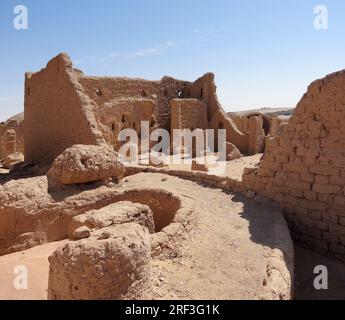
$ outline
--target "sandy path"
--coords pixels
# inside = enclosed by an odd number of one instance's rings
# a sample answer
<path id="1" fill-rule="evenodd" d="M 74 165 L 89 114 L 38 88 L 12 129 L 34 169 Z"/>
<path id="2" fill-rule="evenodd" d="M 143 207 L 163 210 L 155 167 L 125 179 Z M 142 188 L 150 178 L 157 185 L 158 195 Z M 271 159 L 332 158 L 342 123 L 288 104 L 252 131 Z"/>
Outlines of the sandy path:
<path id="1" fill-rule="evenodd" d="M 153 290 L 144 297 L 147 298 L 180 299 L 261 299 L 268 291 L 263 284 L 266 274 L 270 249 L 284 248 L 292 249 L 292 241 L 287 238 L 280 239 L 279 231 L 284 238 L 284 233 L 288 234 L 287 227 L 279 211 L 273 211 L 266 206 L 259 205 L 239 196 L 229 195 L 217 189 L 206 188 L 192 182 L 183 180 L 173 177 L 169 177 L 161 187 L 184 194 L 195 199 L 197 203 L 197 212 L 196 227 L 186 243 L 182 247 L 181 256 L 170 259 L 154 260 L 154 273 Z M 132 186 L 139 184 L 143 187 L 153 187 L 161 184 L 162 175 L 154 174 L 140 174 L 129 178 L 127 185 Z M 288 284 L 284 283 L 284 279 L 280 276 L 282 291 L 287 290 Z M 284 274 L 284 276 L 288 279 L 288 274 Z M 281 270 L 282 274 L 287 270 Z"/>
<path id="2" fill-rule="evenodd" d="M 49 268 L 48 258 L 54 250 L 65 242 L 65 241 L 48 244 L 30 249 L 26 251 L 15 253 L 0 257 L 0 300 L 44 300 L 46 299 Z M 14 273 L 14 268 L 18 266 L 26 266 L 28 273 L 28 290 L 19 290 L 15 289 L 13 282 L 18 275 Z"/>

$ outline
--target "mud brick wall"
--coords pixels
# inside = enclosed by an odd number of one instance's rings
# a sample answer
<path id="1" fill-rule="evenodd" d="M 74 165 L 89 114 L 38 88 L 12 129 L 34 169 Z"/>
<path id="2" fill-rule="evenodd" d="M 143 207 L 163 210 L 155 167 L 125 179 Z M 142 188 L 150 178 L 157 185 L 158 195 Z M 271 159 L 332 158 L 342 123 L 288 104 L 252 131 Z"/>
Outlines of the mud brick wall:
<path id="1" fill-rule="evenodd" d="M 152 81 L 135 78 L 115 77 L 93 77 L 87 76 L 80 70 L 73 68 L 72 62 L 67 54 L 62 53 L 48 62 L 47 66 L 37 73 L 27 73 L 25 80 L 25 124 L 24 129 L 25 161 L 41 164 L 49 164 L 68 147 L 77 144 L 94 145 L 109 144 L 117 148 L 116 135 L 123 128 L 133 127 L 139 132 L 138 125 L 141 120 L 149 120 L 152 128 L 162 128 L 170 130 L 172 121 L 171 112 L 171 100 L 178 99 L 183 101 L 184 114 L 188 116 L 190 126 L 213 129 L 227 129 L 227 142 L 233 143 L 244 153 L 248 153 L 248 135 L 241 132 L 231 118 L 226 114 L 218 100 L 214 78 L 214 74 L 208 73 L 194 82 L 181 81 L 168 77 L 164 77 L 159 81 Z M 196 108 L 201 112 L 195 113 Z"/>
<path id="2" fill-rule="evenodd" d="M 171 129 L 191 129 L 192 131 L 199 128 L 204 130 L 208 128 L 207 113 L 207 108 L 206 104 L 201 101 L 197 99 L 173 99 L 171 102 Z"/>
<path id="3" fill-rule="evenodd" d="M 217 88 L 215 82 L 215 75 L 212 73 L 208 73 L 198 79 L 193 83 L 186 84 L 186 86 L 182 93 L 182 98 L 189 98 L 198 99 L 204 102 L 207 106 L 208 128 L 217 130 L 220 129 L 226 129 L 226 137 L 227 141 L 235 145 L 241 152 L 246 153 L 248 152 L 248 135 L 240 131 L 233 120 L 226 113 L 219 102 L 217 94 Z M 215 145 L 217 146 L 218 141 L 216 138 Z"/>
<path id="4" fill-rule="evenodd" d="M 17 152 L 24 153 L 24 118 L 23 114 L 19 114 L 0 124 L 0 160 L 2 160 L 12 153 Z M 12 147 L 10 146 L 12 143 Z"/>
<path id="5" fill-rule="evenodd" d="M 307 246 L 345 261 L 345 71 L 341 71 L 314 82 L 309 87 L 307 92 L 300 101 L 294 114 L 288 123 L 281 125 L 276 137 L 268 139 L 265 153 L 258 169 L 246 169 L 243 178 L 243 184 L 250 189 L 274 199 L 282 205 L 294 238 Z"/>
<path id="6" fill-rule="evenodd" d="M 261 153 L 264 151 L 265 145 L 265 136 L 266 138 L 265 132 L 263 128 L 263 118 L 260 116 L 254 116 L 249 118 L 248 124 L 249 146 L 249 154 L 254 154 Z"/>
<path id="7" fill-rule="evenodd" d="M 117 152 L 122 144 L 118 138 L 122 129 L 132 129 L 136 131 L 140 140 L 142 136 L 141 127 L 142 121 L 149 122 L 150 129 L 157 124 L 154 115 L 155 101 L 145 98 L 122 98 L 109 101 L 101 106 L 95 111 L 95 115 L 102 133 L 108 144 L 112 146 Z"/>
<path id="8" fill-rule="evenodd" d="M 106 143 L 99 129 L 94 115 L 92 111 L 92 104 L 82 87 L 77 80 L 82 76 L 82 72 L 72 68 L 72 63 L 69 57 L 65 54 L 60 54 L 49 62 L 45 68 L 36 73 L 27 73 L 25 80 L 25 115 L 24 134 L 25 156 L 25 161 L 46 164 L 52 163 L 55 158 L 67 148 L 75 144 L 98 145 L 96 144 Z"/>
<path id="9" fill-rule="evenodd" d="M 185 86 L 185 82 L 168 77 L 163 78 L 159 81 L 152 81 L 134 78 L 116 77 L 96 77 L 84 76 L 79 79 L 79 82 L 83 87 L 86 93 L 93 102 L 96 110 L 113 100 L 119 99 L 134 98 L 138 99 L 143 98 L 154 100 L 155 104 L 154 113 L 155 117 L 160 128 L 170 129 L 170 101 L 178 96 Z"/>

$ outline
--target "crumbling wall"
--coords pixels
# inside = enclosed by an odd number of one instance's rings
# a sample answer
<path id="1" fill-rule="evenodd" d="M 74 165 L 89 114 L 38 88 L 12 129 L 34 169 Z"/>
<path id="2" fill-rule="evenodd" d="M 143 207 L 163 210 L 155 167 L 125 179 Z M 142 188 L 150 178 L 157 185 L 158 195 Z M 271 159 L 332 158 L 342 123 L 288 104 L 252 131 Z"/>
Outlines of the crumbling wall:
<path id="1" fill-rule="evenodd" d="M 173 99 L 171 102 L 171 129 L 190 129 L 193 131 L 196 129 L 201 129 L 205 130 L 208 128 L 207 113 L 207 107 L 205 103 L 197 99 Z"/>
<path id="2" fill-rule="evenodd" d="M 16 151 L 16 133 L 15 131 L 11 129 L 7 129 L 1 137 L 0 140 L 0 144 L 2 153 L 4 156 L 4 158 L 11 154 L 15 153 Z"/>
<path id="3" fill-rule="evenodd" d="M 231 116 L 232 121 L 233 120 L 240 131 L 246 134 L 248 134 L 248 118 L 245 116 Z"/>
<path id="4" fill-rule="evenodd" d="M 244 154 L 248 154 L 248 147 L 249 139 L 248 135 L 243 133 L 239 131 L 236 125 L 232 119 L 228 116 L 226 114 L 222 109 L 219 109 L 214 115 L 211 120 L 209 124 L 209 128 L 213 129 L 217 132 L 218 129 L 226 129 L 226 141 L 233 144 Z M 216 137 L 215 143 L 216 151 L 218 148 L 218 140 Z M 217 138 L 217 133 L 216 136 Z"/>
<path id="5" fill-rule="evenodd" d="M 264 151 L 265 145 L 265 136 L 266 138 L 265 132 L 263 128 L 263 118 L 260 116 L 254 116 L 249 118 L 248 124 L 249 146 L 249 154 L 254 154 L 261 153 Z"/>
<path id="6" fill-rule="evenodd" d="M 202 100 L 207 106 L 207 115 L 209 123 L 209 129 L 227 129 L 227 142 L 233 143 L 241 152 L 246 153 L 248 152 L 248 136 L 240 131 L 233 120 L 225 113 L 218 99 L 216 92 L 217 88 L 215 84 L 215 75 L 211 73 L 207 73 L 193 83 L 187 84 L 182 94 L 182 98 L 192 98 Z M 217 147 L 217 138 L 215 144 Z"/>
<path id="7" fill-rule="evenodd" d="M 160 128 L 170 129 L 170 100 L 179 97 L 179 93 L 184 89 L 185 82 L 168 77 L 164 77 L 161 81 L 150 81 L 141 79 L 98 77 L 83 76 L 79 81 L 86 93 L 94 102 L 95 110 L 116 99 L 129 98 L 134 98 L 138 99 L 143 98 L 149 99 L 155 101 L 154 115 Z"/>
<path id="8" fill-rule="evenodd" d="M 288 118 L 278 117 L 272 117 L 270 123 L 270 129 L 268 134 L 270 135 L 268 136 L 276 136 L 278 134 L 279 128 L 281 124 L 286 123 L 288 122 Z"/>
<path id="9" fill-rule="evenodd" d="M 139 143 L 141 138 L 141 125 L 142 121 L 148 122 L 150 130 L 158 126 L 157 121 L 154 115 L 154 111 L 156 107 L 156 103 L 154 100 L 146 98 L 119 98 L 106 103 L 98 108 L 95 112 L 96 119 L 98 119 L 99 127 L 108 144 L 113 146 L 115 150 L 119 150 L 122 145 L 118 138 L 122 129 L 133 129 L 138 133 Z"/>
<path id="10" fill-rule="evenodd" d="M 24 117 L 23 113 L 15 116 L 11 118 L 5 122 L 0 125 L 0 160 L 5 158 L 11 154 L 17 152 L 24 153 Z"/>
<path id="11" fill-rule="evenodd" d="M 265 146 L 265 137 L 268 138 L 277 135 L 281 124 L 288 122 L 289 117 L 277 116 L 269 116 L 265 114 L 258 112 L 248 112 L 244 114 L 239 114 L 233 113 L 230 115 L 232 120 L 233 120 L 240 131 L 248 135 L 249 143 L 248 141 L 249 154 L 263 153 Z M 252 119 L 254 118 L 260 118 L 258 119 Z"/>
<path id="12" fill-rule="evenodd" d="M 36 73 L 27 73 L 25 87 L 25 161 L 43 164 L 51 164 L 56 157 L 66 149 L 77 144 L 91 145 L 110 144 L 117 150 L 121 145 L 118 141 L 118 134 L 122 129 L 131 128 L 137 130 L 140 139 L 140 121 L 149 121 L 151 129 L 158 128 L 171 129 L 171 124 L 176 125 L 176 118 L 172 119 L 171 111 L 178 102 L 174 101 L 171 109 L 171 101 L 179 98 L 182 102 L 186 119 L 185 127 L 208 129 L 227 129 L 227 142 L 233 143 L 244 153 L 248 153 L 248 136 L 239 131 L 236 125 L 221 107 L 216 94 L 216 88 L 213 74 L 209 73 L 200 78 L 193 83 L 166 77 L 159 81 L 151 81 L 140 79 L 100 77 L 93 77 L 85 76 L 81 71 L 72 68 L 72 62 L 66 54 L 60 54 L 48 63 L 47 67 Z M 218 140 L 216 139 L 216 149 Z"/>
<path id="13" fill-rule="evenodd" d="M 265 154 L 258 169 L 247 169 L 243 177 L 243 182 L 246 187 L 274 199 L 282 205 L 294 238 L 304 244 L 345 261 L 345 125 L 345 96 L 344 92 L 345 82 L 345 71 L 341 71 L 314 82 L 309 87 L 307 92 L 299 103 L 290 121 L 286 124 L 282 124 L 276 137 L 268 139 Z"/>
<path id="14" fill-rule="evenodd" d="M 248 112 L 243 115 L 236 115 L 236 113 L 230 115 L 231 119 L 234 121 L 237 126 L 239 130 L 246 134 L 249 134 L 249 121 L 251 117 L 260 117 L 262 120 L 262 127 L 265 133 L 265 135 L 268 135 L 272 126 L 273 125 L 277 122 L 273 120 L 277 119 L 277 117 L 272 117 L 259 112 Z"/>
<path id="15" fill-rule="evenodd" d="M 72 68 L 72 63 L 69 57 L 64 54 L 60 54 L 49 62 L 46 68 L 36 73 L 26 73 L 25 83 L 25 161 L 29 162 L 44 163 L 51 163 L 62 151 L 71 146 L 77 144 L 95 145 L 105 143 L 94 116 L 91 103 L 78 81 L 82 74 L 80 71 Z"/>

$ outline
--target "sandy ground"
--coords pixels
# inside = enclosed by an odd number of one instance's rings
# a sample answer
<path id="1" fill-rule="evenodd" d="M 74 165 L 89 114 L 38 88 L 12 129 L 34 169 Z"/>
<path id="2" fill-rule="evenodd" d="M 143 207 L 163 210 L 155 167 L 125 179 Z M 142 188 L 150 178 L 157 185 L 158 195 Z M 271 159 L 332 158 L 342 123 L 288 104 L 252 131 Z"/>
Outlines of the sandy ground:
<path id="1" fill-rule="evenodd" d="M 228 195 L 219 190 L 206 188 L 191 182 L 168 176 L 166 181 L 162 184 L 162 175 L 152 174 L 141 174 L 127 178 L 127 186 L 133 186 L 161 188 L 181 193 L 197 200 L 197 213 L 196 226 L 186 242 L 181 247 L 181 254 L 175 257 L 155 259 L 152 266 L 153 272 L 152 288 L 143 294 L 144 299 L 251 299 L 260 298 L 262 291 L 262 281 L 266 269 L 265 250 L 273 245 L 272 214 L 264 208 L 240 196 Z M 48 256 L 65 241 L 40 246 L 29 250 L 0 257 L 0 300 L 32 299 L 37 300 L 46 299 L 46 295 L 49 265 Z M 345 265 L 295 245 L 295 298 L 299 300 L 306 299 L 345 299 Z M 312 285 L 315 278 L 313 271 L 316 265 L 325 265 L 329 272 L 329 289 L 324 291 L 316 291 Z M 16 290 L 12 284 L 18 275 L 14 273 L 14 267 L 25 265 L 28 271 L 28 290 Z M 248 164 L 255 165 L 260 157 L 255 156 L 231 163 L 238 175 Z"/>
<path id="2" fill-rule="evenodd" d="M 46 294 L 49 265 L 48 262 L 48 256 L 58 247 L 66 242 L 62 241 L 34 248 L 24 252 L 11 254 L 0 258 L 0 272 L 1 276 L 0 283 L 0 300 L 8 299 L 13 300 L 23 299 L 46 300 Z M 316 253 L 295 245 L 295 298 L 298 300 L 305 300 L 338 299 L 345 300 L 345 266 L 338 262 L 326 258 Z M 315 266 L 321 264 L 327 266 L 329 270 L 329 279 L 330 277 L 329 289 L 325 291 L 318 291 L 314 289 L 313 284 L 314 279 L 313 270 Z M 29 274 L 28 290 L 16 290 L 13 286 L 13 281 L 17 275 L 13 273 L 14 268 L 19 265 L 23 265 L 27 266 Z M 163 261 L 156 261 L 157 266 L 162 266 L 164 271 L 167 267 Z M 161 278 L 157 278 L 156 283 L 160 286 L 165 280 L 163 277 L 163 271 Z M 179 262 L 180 266 L 184 266 L 184 259 L 175 259 Z M 206 282 L 201 277 L 199 282 Z M 203 272 L 207 275 L 207 269 Z M 178 278 L 183 278 L 183 275 Z"/>
<path id="3" fill-rule="evenodd" d="M 234 179 L 241 181 L 243 173 L 245 168 L 252 168 L 259 164 L 262 154 L 258 154 L 251 156 L 246 156 L 239 159 L 221 163 L 217 163 L 217 157 L 216 153 L 206 157 L 207 158 L 199 158 L 193 159 L 201 163 L 205 163 L 209 170 L 209 173 L 212 174 L 214 170 L 216 174 L 222 176 L 228 176 Z M 166 165 L 165 167 L 169 169 L 178 170 L 191 171 L 191 167 L 192 159 L 179 159 L 183 163 L 176 163 L 173 157 L 167 157 L 167 156 L 163 158 Z M 224 167 L 224 171 L 219 173 L 217 169 L 220 166 Z M 141 159 L 148 159 L 148 155 L 144 155 Z"/>
<path id="4" fill-rule="evenodd" d="M 153 290 L 146 293 L 143 297 L 149 299 L 260 299 L 264 291 L 263 284 L 267 269 L 269 248 L 282 248 L 286 243 L 282 244 L 276 231 L 279 224 L 282 220 L 280 213 L 269 211 L 267 207 L 258 205 L 240 196 L 227 194 L 220 190 L 203 187 L 193 182 L 157 174 L 146 174 L 127 177 L 126 187 L 134 187 L 138 185 L 142 187 L 158 187 L 196 199 L 196 226 L 189 238 L 181 247 L 181 254 L 177 257 L 169 257 L 169 259 L 155 259 L 153 265 Z M 162 177 L 168 178 L 162 183 Z"/>
<path id="5" fill-rule="evenodd" d="M 49 267 L 48 257 L 61 245 L 63 245 L 66 241 L 52 243 L 37 247 L 21 252 L 15 253 L 0 257 L 0 300 L 45 300 L 47 297 L 47 290 Z M 15 273 L 15 268 L 19 266 L 25 266 L 27 269 L 27 289 L 21 290 L 17 290 L 14 286 L 14 282 L 18 274 Z"/>
<path id="6" fill-rule="evenodd" d="M 268 252 L 269 248 L 275 248 L 280 245 L 276 229 L 277 223 L 281 218 L 280 214 L 277 215 L 243 197 L 227 194 L 217 189 L 209 189 L 192 182 L 164 175 L 148 173 L 127 177 L 123 187 L 149 187 L 158 188 L 180 194 L 196 200 L 194 228 L 185 241 L 176 245 L 181 249 L 178 256 L 163 257 L 159 259 L 154 259 L 152 265 L 152 287 L 143 294 L 143 298 L 150 299 L 259 299 L 264 292 L 263 284 L 266 274 L 269 256 Z M 47 258 L 61 243 L 53 243 L 43 246 L 34 248 L 21 253 L 16 253 L 0 257 L 0 299 L 45 299 L 47 286 L 48 272 L 48 265 Z M 13 281 L 16 276 L 13 271 L 16 265 L 25 265 L 28 270 L 28 290 L 17 290 L 13 288 Z"/>

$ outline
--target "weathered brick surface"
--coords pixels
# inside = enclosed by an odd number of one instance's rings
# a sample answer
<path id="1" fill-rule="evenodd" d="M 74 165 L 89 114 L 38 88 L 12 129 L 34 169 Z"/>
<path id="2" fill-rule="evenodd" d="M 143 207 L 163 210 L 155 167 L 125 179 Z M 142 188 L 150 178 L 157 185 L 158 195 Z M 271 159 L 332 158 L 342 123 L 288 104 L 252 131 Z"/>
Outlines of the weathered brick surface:
<path id="1" fill-rule="evenodd" d="M 9 119 L 5 122 L 0 124 L 0 160 L 4 160 L 8 156 L 12 154 L 17 152 L 24 153 L 24 118 L 23 114 L 19 114 Z"/>
<path id="2" fill-rule="evenodd" d="M 283 207 L 293 235 L 297 240 L 310 247 L 345 261 L 345 116 L 345 71 L 341 71 L 314 82 L 309 87 L 307 92 L 301 100 L 288 124 L 281 125 L 276 136 L 266 141 L 266 151 L 258 169 L 248 170 L 244 173 L 243 180 L 245 187 L 270 197 L 280 203 Z M 266 180 L 261 180 L 263 175 Z"/>
<path id="3" fill-rule="evenodd" d="M 226 136 L 227 142 L 233 143 L 241 152 L 248 153 L 248 135 L 241 132 L 231 118 L 226 114 L 218 100 L 214 74 L 208 73 L 193 82 L 177 80 L 170 77 L 164 77 L 159 81 L 152 81 L 135 78 L 113 77 L 94 77 L 85 75 L 82 71 L 73 68 L 71 59 L 65 54 L 61 54 L 48 62 L 47 66 L 37 73 L 26 73 L 25 88 L 25 161 L 41 164 L 51 164 L 58 155 L 68 148 L 76 144 L 93 145 L 111 145 L 116 151 L 123 145 L 118 140 L 118 134 L 124 129 L 132 129 L 136 131 L 139 140 L 143 139 L 142 122 L 148 122 L 150 131 L 157 128 L 170 130 L 175 128 L 206 129 L 226 129 Z"/>
<path id="4" fill-rule="evenodd" d="M 265 132 L 263 128 L 263 120 L 262 116 L 254 116 L 249 118 L 248 124 L 249 144 L 249 153 L 252 154 L 261 153 L 264 151 L 265 145 Z"/>

